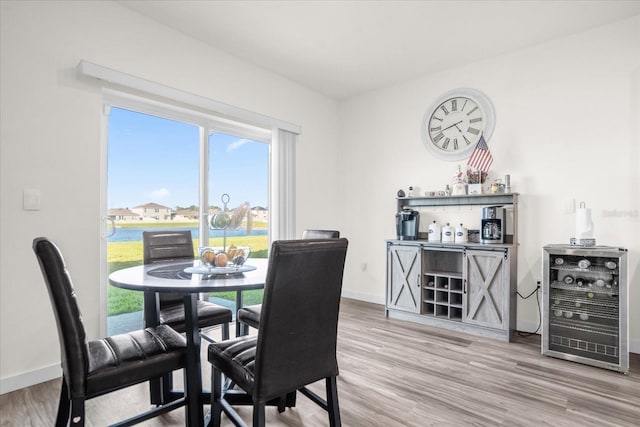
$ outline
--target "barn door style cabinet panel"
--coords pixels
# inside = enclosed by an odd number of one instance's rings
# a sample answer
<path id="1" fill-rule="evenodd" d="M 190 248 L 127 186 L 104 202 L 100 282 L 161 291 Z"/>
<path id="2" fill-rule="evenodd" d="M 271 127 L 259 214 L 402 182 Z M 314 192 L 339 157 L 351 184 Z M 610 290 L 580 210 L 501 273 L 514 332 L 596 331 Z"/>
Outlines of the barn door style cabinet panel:
<path id="1" fill-rule="evenodd" d="M 517 210 L 517 194 L 501 194 L 494 197 L 488 195 L 440 198 L 398 199 L 399 207 L 407 206 L 478 205 L 513 205 L 514 233 L 506 244 L 452 243 L 430 242 L 423 240 L 387 240 L 387 253 L 386 315 L 390 317 L 474 334 L 509 341 L 515 329 L 516 323 Z"/>
<path id="2" fill-rule="evenodd" d="M 396 309 L 416 313 L 420 313 L 421 285 L 421 252 L 419 247 L 404 245 L 394 245 L 389 248 L 387 266 L 388 264 L 387 295 L 386 299 L 387 306 Z"/>
<path id="3" fill-rule="evenodd" d="M 464 320 L 467 323 L 501 330 L 505 331 L 509 323 L 510 294 L 509 277 L 509 252 L 507 248 L 502 250 L 465 250 L 464 263 Z"/>

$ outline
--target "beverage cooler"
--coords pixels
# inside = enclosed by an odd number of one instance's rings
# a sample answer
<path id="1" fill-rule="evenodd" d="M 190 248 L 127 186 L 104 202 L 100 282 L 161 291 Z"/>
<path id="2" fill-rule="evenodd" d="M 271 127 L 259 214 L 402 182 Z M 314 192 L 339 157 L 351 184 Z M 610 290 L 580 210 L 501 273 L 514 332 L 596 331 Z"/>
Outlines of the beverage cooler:
<path id="1" fill-rule="evenodd" d="M 628 292 L 627 249 L 604 246 L 587 247 L 564 245 L 548 245 L 543 248 L 543 321 L 542 354 L 621 372 L 628 373 Z"/>

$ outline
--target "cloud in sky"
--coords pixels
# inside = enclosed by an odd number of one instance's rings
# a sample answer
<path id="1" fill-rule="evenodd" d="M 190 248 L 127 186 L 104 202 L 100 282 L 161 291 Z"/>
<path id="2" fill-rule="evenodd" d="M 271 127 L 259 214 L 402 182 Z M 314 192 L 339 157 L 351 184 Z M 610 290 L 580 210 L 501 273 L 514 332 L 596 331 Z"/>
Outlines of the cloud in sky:
<path id="1" fill-rule="evenodd" d="M 164 188 L 160 188 L 149 193 L 148 196 L 152 199 L 162 199 L 167 197 L 170 195 L 170 191 L 168 189 Z"/>
<path id="2" fill-rule="evenodd" d="M 227 145 L 227 152 L 230 152 L 235 150 L 239 148 L 243 145 L 247 143 L 252 141 L 248 139 L 239 139 Z"/>

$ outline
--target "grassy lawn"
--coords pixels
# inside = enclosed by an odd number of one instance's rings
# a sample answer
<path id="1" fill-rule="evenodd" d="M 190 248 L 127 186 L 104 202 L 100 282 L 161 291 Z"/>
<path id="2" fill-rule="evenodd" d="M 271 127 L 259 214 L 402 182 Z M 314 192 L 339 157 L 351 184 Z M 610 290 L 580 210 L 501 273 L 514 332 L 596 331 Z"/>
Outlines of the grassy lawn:
<path id="1" fill-rule="evenodd" d="M 143 264 L 143 248 L 142 241 L 135 242 L 108 242 L 108 273 L 125 268 Z M 143 304 L 143 297 L 141 292 L 122 289 L 108 285 L 108 316 L 138 311 L 142 310 Z M 249 265 L 251 258 L 267 258 L 267 235 L 260 236 L 244 236 L 227 238 L 227 244 L 234 244 L 238 246 L 248 246 L 253 249 L 247 262 Z M 262 303 L 262 289 L 243 292 L 243 301 L 246 305 Z M 209 294 L 219 298 L 235 301 L 235 292 L 228 292 L 224 293 L 215 293 Z M 223 238 L 213 238 L 209 240 L 210 246 L 222 246 Z M 194 258 L 198 248 L 199 242 L 195 238 L 194 243 Z M 178 226 L 172 222 L 171 226 Z"/>

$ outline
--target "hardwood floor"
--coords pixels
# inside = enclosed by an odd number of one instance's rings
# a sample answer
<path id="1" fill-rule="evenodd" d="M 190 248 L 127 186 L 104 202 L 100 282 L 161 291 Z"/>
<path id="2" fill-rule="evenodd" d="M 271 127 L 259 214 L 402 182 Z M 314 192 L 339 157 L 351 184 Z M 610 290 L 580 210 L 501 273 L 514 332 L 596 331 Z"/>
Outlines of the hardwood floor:
<path id="1" fill-rule="evenodd" d="M 628 375 L 540 355 L 540 336 L 518 337 L 508 343 L 385 318 L 382 306 L 345 299 L 342 303 L 339 329 L 338 358 L 340 369 L 338 388 L 342 420 L 344 426 L 490 426 L 640 426 L 640 355 L 632 353 L 630 374 Z M 53 426 L 60 380 L 54 380 L 0 396 L 0 426 Z M 147 385 L 143 384 L 89 401 L 87 405 L 87 426 L 104 426 L 148 408 Z M 327 426 L 326 413 L 299 394 L 297 407 L 278 415 L 275 408 L 267 408 L 267 425 L 272 426 Z M 184 409 L 178 410 L 142 424 L 149 426 L 184 426 Z M 207 389 L 210 383 L 208 363 L 203 355 L 204 384 Z M 240 408 L 239 413 L 250 423 L 250 408 Z M 322 383 L 311 387 L 324 397 Z M 223 425 L 233 425 L 223 416 Z"/>

